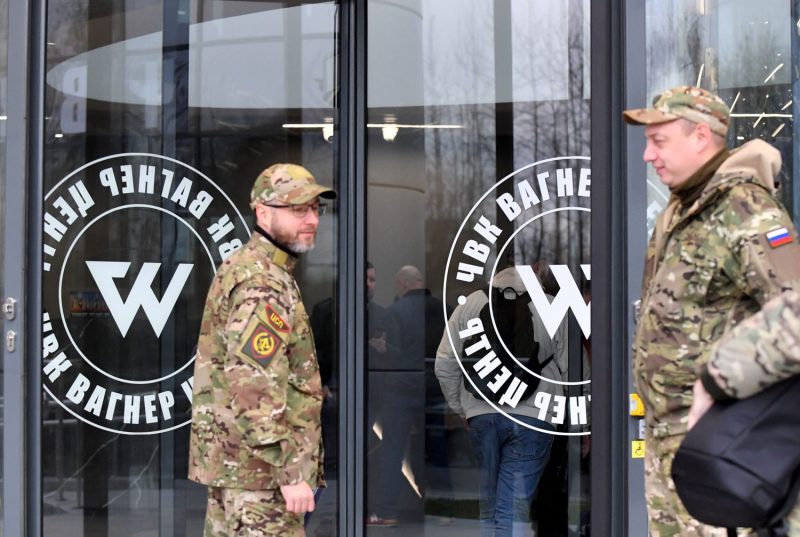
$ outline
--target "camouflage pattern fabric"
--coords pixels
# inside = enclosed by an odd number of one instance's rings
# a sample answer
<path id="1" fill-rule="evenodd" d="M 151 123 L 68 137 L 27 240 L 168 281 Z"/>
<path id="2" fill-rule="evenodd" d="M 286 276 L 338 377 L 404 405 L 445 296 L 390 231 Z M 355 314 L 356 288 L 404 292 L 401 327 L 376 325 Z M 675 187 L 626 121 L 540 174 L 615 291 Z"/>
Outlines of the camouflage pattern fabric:
<path id="1" fill-rule="evenodd" d="M 204 537 L 304 537 L 303 515 L 286 511 L 284 498 L 279 490 L 252 491 L 237 489 L 225 489 L 209 487 L 208 494 L 207 514 L 203 533 Z"/>
<path id="2" fill-rule="evenodd" d="M 747 319 L 720 339 L 712 348 L 710 361 L 705 368 L 701 368 L 700 375 L 710 376 L 714 383 L 727 397 L 739 399 L 748 397 L 777 382 L 800 373 L 800 293 L 793 290 L 784 293 L 765 304 L 759 313 Z M 787 518 L 790 537 L 800 537 L 800 500 Z"/>
<path id="3" fill-rule="evenodd" d="M 682 118 L 695 123 L 704 123 L 708 125 L 711 131 L 721 136 L 726 136 L 730 120 L 730 112 L 726 104 L 716 95 L 704 89 L 691 86 L 679 86 L 664 92 L 655 98 L 651 108 L 636 109 L 628 110 L 623 113 L 626 121 L 631 124 L 659 124 Z"/>
<path id="4" fill-rule="evenodd" d="M 793 290 L 776 297 L 765 304 L 759 313 L 747 319 L 720 339 L 712 350 L 708 370 L 715 383 L 731 398 L 746 398 L 777 382 L 796 374 L 800 374 L 800 293 Z"/>
<path id="5" fill-rule="evenodd" d="M 277 489 L 281 486 L 304 481 L 314 488 L 321 484 L 322 456 L 320 416 L 322 400 L 320 375 L 307 315 L 298 288 L 291 274 L 296 258 L 281 250 L 260 234 L 254 233 L 247 244 L 224 262 L 215 277 L 208 295 L 202 322 L 195 364 L 189 467 L 189 478 L 207 486 L 251 490 Z"/>
<path id="6" fill-rule="evenodd" d="M 743 319 L 750 316 L 771 298 L 790 288 L 792 280 L 800 276 L 800 250 L 790 218 L 771 192 L 772 176 L 758 176 L 765 168 L 754 166 L 752 174 L 737 166 L 752 155 L 755 159 L 766 144 L 761 142 L 735 153 L 719 168 L 696 201 L 684 209 L 673 199 L 660 218 L 648 249 L 639 319 L 633 346 L 634 381 L 646 408 L 647 452 L 653 455 L 646 467 L 649 509 L 653 520 L 661 520 L 658 535 L 694 535 L 680 532 L 689 523 L 674 492 L 668 466 L 685 433 L 697 368 L 708 362 L 711 345 Z M 771 245 L 768 233 L 785 228 L 792 240 L 777 246 Z M 672 520 L 663 514 L 671 509 L 675 516 Z"/>
<path id="7" fill-rule="evenodd" d="M 251 201 L 250 206 L 253 210 L 257 204 L 302 205 L 308 203 L 318 196 L 331 199 L 336 198 L 336 193 L 330 188 L 322 186 L 316 183 L 315 179 L 309 171 L 299 165 L 291 164 L 275 164 L 266 169 L 256 178 L 251 193 Z"/>

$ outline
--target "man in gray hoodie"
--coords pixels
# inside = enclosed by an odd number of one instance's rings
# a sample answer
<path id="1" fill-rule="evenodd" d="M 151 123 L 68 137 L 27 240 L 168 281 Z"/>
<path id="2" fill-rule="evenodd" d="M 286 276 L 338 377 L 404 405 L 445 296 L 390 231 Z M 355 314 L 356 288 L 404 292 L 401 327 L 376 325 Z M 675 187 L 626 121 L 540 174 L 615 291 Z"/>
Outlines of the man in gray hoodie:
<path id="1" fill-rule="evenodd" d="M 478 398 L 466 388 L 464 375 L 459 362 L 462 352 L 463 341 L 457 335 L 466 329 L 468 321 L 478 318 L 489 299 L 485 291 L 476 291 L 468 296 L 466 302 L 456 308 L 450 318 L 436 354 L 435 373 L 449 406 L 467 422 L 472 446 L 480 467 L 480 517 L 482 537 L 507 537 L 518 534 L 530 524 L 529 511 L 538 484 L 549 457 L 553 439 L 554 424 L 561 420 L 553 414 L 553 409 L 549 407 L 544 420 L 540 418 L 542 410 L 534 404 L 539 393 L 539 400 L 564 395 L 564 385 L 542 380 L 533 394 L 514 407 L 503 405 L 492 406 L 482 398 Z M 533 331 L 539 345 L 538 358 L 540 363 L 547 362 L 540 373 L 543 378 L 562 382 L 567 381 L 568 354 L 566 322 L 562 322 L 554 336 L 550 337 L 537 310 L 530 304 Z M 511 288 L 520 296 L 528 291 L 514 266 L 497 273 L 493 281 L 494 288 L 502 290 Z M 534 266 L 534 274 L 539 270 L 540 266 Z"/>

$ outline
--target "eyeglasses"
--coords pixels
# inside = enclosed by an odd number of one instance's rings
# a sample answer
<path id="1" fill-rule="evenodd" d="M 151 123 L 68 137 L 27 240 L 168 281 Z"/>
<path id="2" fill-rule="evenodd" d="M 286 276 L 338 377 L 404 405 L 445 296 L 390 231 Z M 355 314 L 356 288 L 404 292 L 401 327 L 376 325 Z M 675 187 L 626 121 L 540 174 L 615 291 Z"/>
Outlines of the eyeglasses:
<path id="1" fill-rule="evenodd" d="M 294 205 L 265 205 L 272 208 L 286 209 L 290 209 L 293 215 L 297 218 L 301 219 L 306 217 L 309 211 L 312 211 L 319 216 L 325 215 L 327 209 L 327 205 L 322 203 L 314 203 L 316 204 Z"/>

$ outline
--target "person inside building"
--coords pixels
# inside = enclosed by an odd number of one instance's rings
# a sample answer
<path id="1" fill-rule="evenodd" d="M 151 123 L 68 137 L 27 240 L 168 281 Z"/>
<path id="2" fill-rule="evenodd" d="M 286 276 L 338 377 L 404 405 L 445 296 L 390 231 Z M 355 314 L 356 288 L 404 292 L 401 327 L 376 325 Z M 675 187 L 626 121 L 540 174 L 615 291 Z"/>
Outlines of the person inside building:
<path id="1" fill-rule="evenodd" d="M 534 405 L 538 394 L 548 398 L 564 395 L 564 386 L 546 380 L 568 381 L 567 322 L 562 322 L 551 338 L 540 316 L 527 294 L 527 289 L 515 266 L 511 266 L 496 273 L 492 286 L 502 294 L 524 299 L 533 336 L 538 346 L 536 358 L 542 366 L 540 373 L 545 380 L 540 381 L 534 392 L 514 406 L 489 403 L 488 396 L 468 387 L 470 380 L 464 377 L 462 366 L 464 342 L 458 335 L 469 327 L 468 322 L 479 317 L 490 299 L 484 290 L 474 291 L 452 313 L 436 353 L 435 371 L 447 403 L 466 422 L 473 451 L 479 467 L 479 488 L 480 528 L 482 537 L 508 537 L 529 534 L 531 506 L 540 480 L 549 458 L 554 436 L 552 408 L 548 408 L 544 420 L 539 418 L 541 409 Z M 536 263 L 532 268 L 541 287 L 540 274 L 546 263 Z"/>
<path id="2" fill-rule="evenodd" d="M 370 435 L 369 440 L 369 479 L 377 493 L 367 499 L 368 512 L 365 523 L 371 527 L 394 527 L 399 523 L 400 514 L 397 502 L 398 489 L 403 483 L 400 469 L 386 463 L 400 447 L 392 420 L 394 410 L 391 405 L 397 403 L 391 399 L 391 390 L 388 384 L 395 372 L 402 370 L 402 354 L 398 345 L 400 337 L 397 321 L 392 311 L 375 301 L 379 280 L 377 270 L 371 262 L 367 262 L 366 278 L 367 366 L 367 385 L 369 405 L 367 411 Z"/>

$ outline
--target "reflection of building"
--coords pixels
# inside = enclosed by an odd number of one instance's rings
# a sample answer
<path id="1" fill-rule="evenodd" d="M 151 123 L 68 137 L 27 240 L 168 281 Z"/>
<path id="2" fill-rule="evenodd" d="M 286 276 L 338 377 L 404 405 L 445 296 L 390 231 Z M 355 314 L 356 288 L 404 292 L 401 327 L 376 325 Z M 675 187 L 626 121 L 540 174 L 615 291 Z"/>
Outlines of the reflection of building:
<path id="1" fill-rule="evenodd" d="M 191 359 L 203 296 L 223 246 L 253 223 L 246 207 L 252 180 L 269 162 L 299 161 L 342 195 L 322 221 L 316 249 L 296 268 L 306 305 L 325 304 L 316 317 L 329 393 L 326 409 L 330 485 L 310 526 L 309 535 L 355 535 L 366 517 L 362 506 L 390 483 L 369 479 L 370 412 L 393 400 L 386 383 L 370 380 L 363 260 L 371 260 L 384 280 L 374 300 L 388 308 L 395 301 L 389 277 L 406 264 L 418 266 L 432 295 L 453 308 L 467 281 L 444 287 L 444 272 L 471 238 L 487 245 L 489 264 L 502 248 L 473 232 L 481 216 L 518 239 L 503 250 L 501 265 L 545 261 L 565 267 L 583 298 L 593 297 L 592 371 L 598 374 L 591 409 L 603 422 L 593 429 L 589 465 L 587 440 L 559 437 L 547 478 L 550 504 L 535 517 L 547 535 L 586 534 L 590 515 L 596 522 L 593 535 L 614 535 L 624 518 L 632 536 L 643 534 L 640 464 L 621 447 L 637 437 L 636 420 L 624 418 L 628 305 L 636 299 L 647 228 L 668 196 L 640 162 L 639 139 L 624 137 L 613 117 L 619 107 L 644 105 L 661 87 L 698 82 L 715 90 L 734 108 L 732 144 L 757 136 L 775 144 L 783 154 L 784 202 L 798 212 L 798 79 L 797 2 L 634 0 L 400 0 L 253 2 L 230 1 L 48 2 L 0 0 L 0 168 L 4 295 L 18 301 L 2 322 L 7 341 L 3 364 L 3 535 L 23 535 L 22 515 L 29 535 L 199 535 L 205 491 L 186 482 L 185 379 L 176 372 Z M 406 371 L 424 411 L 408 426 L 410 470 L 401 478 L 411 516 L 401 521 L 403 535 L 470 533 L 476 526 L 476 468 L 463 425 L 446 407 L 432 377 L 432 357 Z M 526 179 L 541 199 L 537 176 L 521 171 L 536 161 L 591 156 L 590 199 L 565 192 L 530 208 L 529 218 L 554 210 L 528 225 L 505 218 L 495 200 L 506 193 L 521 199 L 519 185 Z M 570 324 L 570 378 L 581 379 L 587 368 L 587 347 L 573 309 L 563 311 Z M 85 164 L 129 152 L 130 178 L 120 167 L 116 195 Z M 165 159 L 184 170 L 169 181 L 159 167 L 149 194 L 139 166 Z M 515 170 L 462 231 L 463 242 L 451 257 L 453 239 L 482 195 Z M 109 290 L 118 291 L 117 313 L 130 313 L 130 331 L 124 336 L 108 305 Z M 218 187 L 208 210 L 200 215 L 200 175 Z M 86 261 L 130 264 L 108 266 L 104 295 Z M 68 189 L 81 179 L 95 205 L 80 204 Z M 91 382 L 78 403 L 79 384 L 68 398 L 79 371 Z M 489 268 L 469 282 L 488 286 Z M 172 282 L 179 291 L 174 302 L 163 299 Z M 56 382 L 63 383 L 63 398 L 51 397 Z M 178 426 L 155 434 L 167 418 Z M 604 230 L 602 219 L 614 216 L 614 229 Z M 370 526 L 364 533 L 379 536 L 384 529 Z M 577 200 L 585 215 L 568 212 Z M 555 165 L 549 183 L 558 191 Z M 180 265 L 195 267 L 176 278 Z M 571 397 L 588 395 L 574 387 Z"/>

